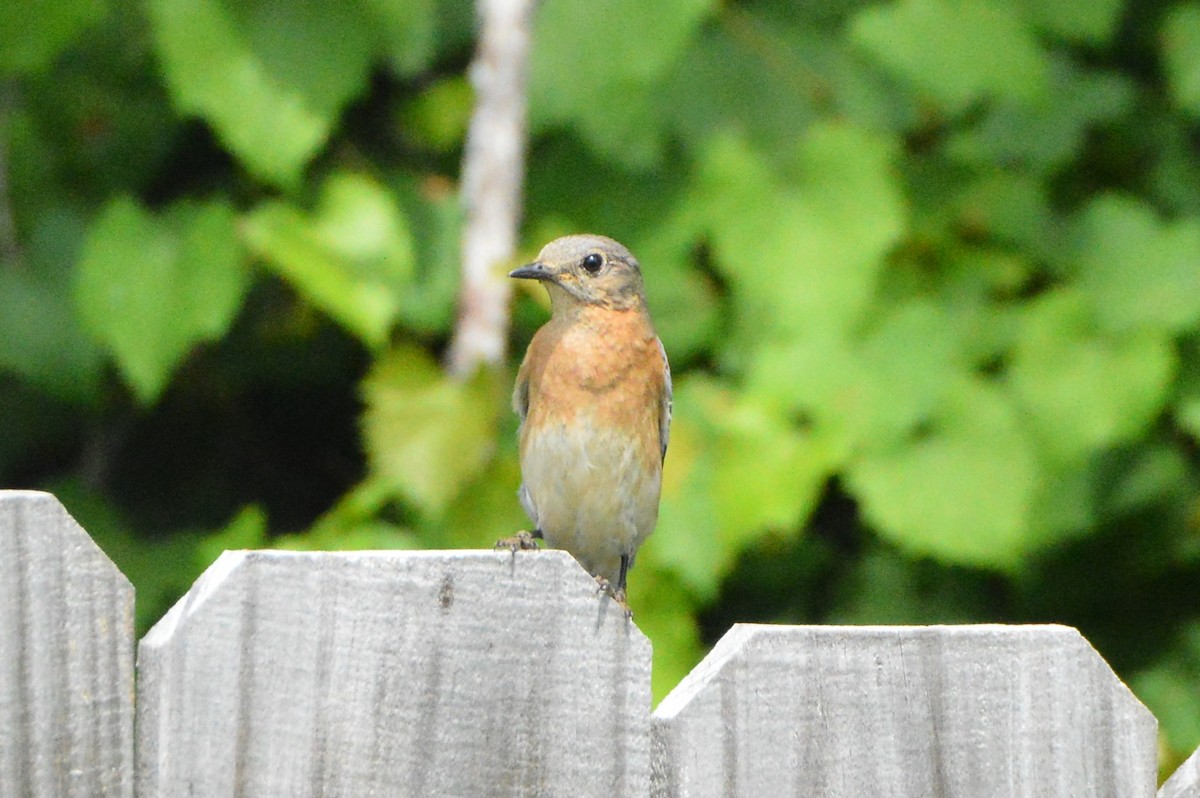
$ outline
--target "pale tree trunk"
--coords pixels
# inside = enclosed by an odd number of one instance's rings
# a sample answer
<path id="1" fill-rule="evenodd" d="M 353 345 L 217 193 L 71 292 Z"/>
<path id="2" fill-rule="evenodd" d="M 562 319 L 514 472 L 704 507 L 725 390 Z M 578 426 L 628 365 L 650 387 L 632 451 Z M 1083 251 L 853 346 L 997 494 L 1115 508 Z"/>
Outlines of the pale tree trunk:
<path id="1" fill-rule="evenodd" d="M 448 356 L 448 367 L 452 374 L 467 376 L 481 365 L 496 365 L 504 361 L 509 320 L 510 288 L 503 268 L 513 260 L 520 218 L 526 135 L 526 83 L 532 13 L 536 0 L 479 0 L 480 35 L 478 49 L 469 73 L 476 93 L 476 103 L 467 136 L 462 179 L 462 195 L 467 213 L 462 246 L 462 274 L 457 323 Z"/>

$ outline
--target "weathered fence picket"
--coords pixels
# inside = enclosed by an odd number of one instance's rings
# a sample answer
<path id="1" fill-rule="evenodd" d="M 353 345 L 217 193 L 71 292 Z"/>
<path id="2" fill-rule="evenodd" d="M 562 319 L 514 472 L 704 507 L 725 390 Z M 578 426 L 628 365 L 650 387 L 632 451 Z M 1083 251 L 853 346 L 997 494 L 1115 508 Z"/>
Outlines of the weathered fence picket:
<path id="1" fill-rule="evenodd" d="M 37 492 L 0 491 L 0 798 L 45 798 L 63 796 L 83 798 L 132 797 L 134 681 L 133 588 L 52 495 Z"/>
<path id="2" fill-rule="evenodd" d="M 51 495 L 32 492 L 0 492 L 0 798 L 56 796 L 205 796 L 709 796 L 1154 796 L 1156 723 L 1076 630 L 1055 626 L 847 627 L 736 626 L 651 715 L 649 641 L 563 552 L 225 553 L 142 641 L 137 661 L 136 740 L 133 735 L 132 589 Z M 1200 753 L 1165 783 L 1157 798 L 1200 798 Z"/>
<path id="3" fill-rule="evenodd" d="M 1156 777 L 1156 722 L 1076 630 L 1060 626 L 806 627 L 738 625 L 725 635 L 710 654 L 660 705 L 654 717 L 654 770 L 663 794 L 696 796 L 759 795 L 864 796 L 919 798 L 927 796 L 1079 796 L 1129 798 L 1154 796 Z"/>
<path id="4" fill-rule="evenodd" d="M 605 796 L 647 794 L 649 770 L 650 644 L 612 601 L 598 600 L 596 584 L 566 553 L 422 552 L 340 553 L 228 552 L 215 563 L 192 590 L 142 641 L 139 652 L 138 795 L 145 798 L 187 795 L 305 796 L 340 795 L 481 796 L 540 795 Z"/>

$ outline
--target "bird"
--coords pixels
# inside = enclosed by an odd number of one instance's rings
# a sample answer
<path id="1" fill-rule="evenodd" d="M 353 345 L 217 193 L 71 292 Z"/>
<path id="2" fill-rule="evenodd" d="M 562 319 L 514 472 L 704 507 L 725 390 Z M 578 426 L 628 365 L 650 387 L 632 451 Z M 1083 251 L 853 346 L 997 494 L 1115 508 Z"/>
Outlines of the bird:
<path id="1" fill-rule="evenodd" d="M 656 526 L 673 406 L 673 391 L 668 358 L 648 311 L 641 266 L 625 246 L 606 236 L 588 234 L 559 237 L 546 245 L 533 262 L 509 272 L 511 278 L 541 281 L 551 301 L 551 318 L 533 336 L 517 374 L 512 403 L 519 420 L 520 501 L 535 527 L 497 545 L 536 549 L 535 538 L 570 553 L 631 618 L 626 592 L 628 574 L 639 548 Z"/>

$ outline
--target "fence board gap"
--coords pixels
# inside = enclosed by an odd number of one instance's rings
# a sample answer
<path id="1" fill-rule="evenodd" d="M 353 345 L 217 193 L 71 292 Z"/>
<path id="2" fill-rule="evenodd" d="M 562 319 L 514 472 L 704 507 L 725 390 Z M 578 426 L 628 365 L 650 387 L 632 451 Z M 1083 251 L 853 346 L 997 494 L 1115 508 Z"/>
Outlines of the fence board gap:
<path id="1" fill-rule="evenodd" d="M 1158 798 L 1200 798 L 1200 749 L 1197 749 L 1164 783 L 1158 792 Z"/>

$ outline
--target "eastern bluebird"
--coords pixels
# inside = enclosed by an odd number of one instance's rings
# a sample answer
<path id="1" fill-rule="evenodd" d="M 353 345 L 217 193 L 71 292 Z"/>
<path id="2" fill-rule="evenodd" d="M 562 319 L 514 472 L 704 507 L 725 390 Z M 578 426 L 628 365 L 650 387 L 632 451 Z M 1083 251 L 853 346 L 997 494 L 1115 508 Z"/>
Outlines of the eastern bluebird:
<path id="1" fill-rule="evenodd" d="M 572 235 L 548 243 L 534 262 L 510 272 L 510 277 L 543 281 L 551 299 L 552 318 L 535 333 L 518 373 L 513 398 L 514 409 L 520 418 L 519 447 L 522 476 L 519 499 L 536 527 L 531 535 L 570 552 L 627 611 L 626 578 L 637 551 L 656 525 L 663 464 L 668 443 L 672 408 L 672 383 L 666 354 L 649 317 L 639 263 L 622 244 L 600 235 Z"/>

